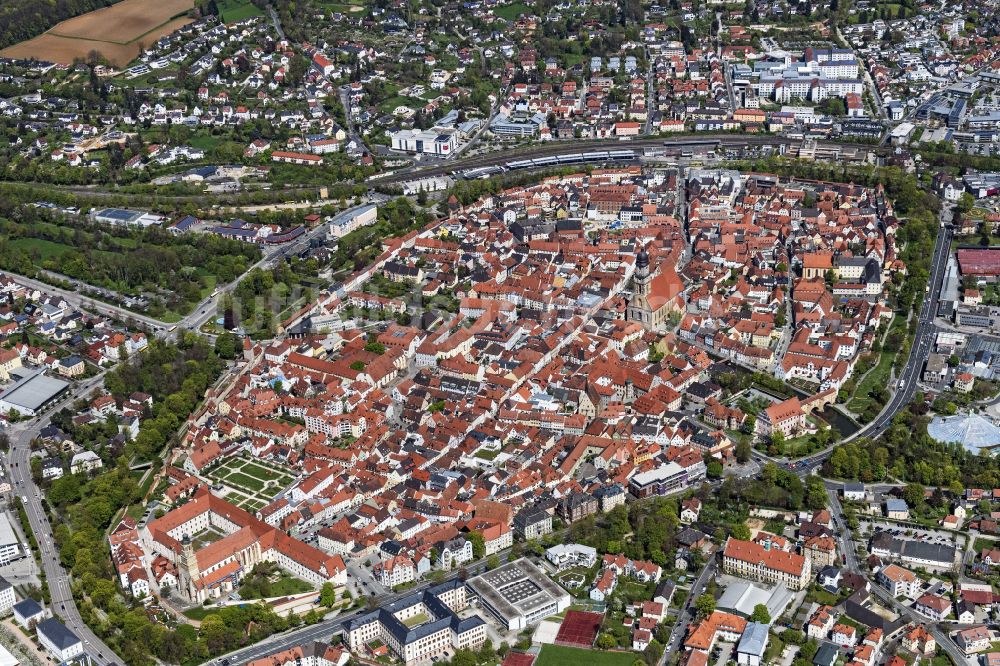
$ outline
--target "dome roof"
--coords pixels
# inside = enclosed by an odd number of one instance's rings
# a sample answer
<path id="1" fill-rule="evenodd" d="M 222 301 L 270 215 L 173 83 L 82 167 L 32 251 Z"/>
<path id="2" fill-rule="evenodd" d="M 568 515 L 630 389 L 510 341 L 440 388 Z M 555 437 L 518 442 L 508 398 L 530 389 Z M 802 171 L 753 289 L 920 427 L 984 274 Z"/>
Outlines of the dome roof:
<path id="1" fill-rule="evenodd" d="M 644 247 L 639 252 L 636 257 L 636 268 L 648 268 L 650 263 L 650 258 L 648 253 Z"/>
<path id="2" fill-rule="evenodd" d="M 1000 446 L 1000 428 L 990 420 L 978 414 L 961 414 L 947 417 L 936 416 L 928 426 L 928 434 L 938 442 L 947 443 L 958 443 L 968 450 L 976 453 L 981 449 Z"/>

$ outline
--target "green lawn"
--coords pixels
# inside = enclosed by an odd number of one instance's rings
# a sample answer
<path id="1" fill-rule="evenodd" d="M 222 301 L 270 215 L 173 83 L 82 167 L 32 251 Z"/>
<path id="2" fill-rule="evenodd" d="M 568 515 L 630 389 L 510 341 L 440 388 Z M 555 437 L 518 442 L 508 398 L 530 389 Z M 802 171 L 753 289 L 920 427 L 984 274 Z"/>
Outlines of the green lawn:
<path id="1" fill-rule="evenodd" d="M 400 106 L 406 106 L 418 112 L 426 103 L 426 101 L 416 97 L 408 97 L 397 95 L 385 100 L 379 107 L 382 113 L 389 114 L 393 113 L 394 109 Z"/>
<path id="2" fill-rule="evenodd" d="M 499 17 L 510 21 L 514 21 L 522 14 L 529 14 L 533 11 L 525 3 L 517 2 L 512 4 L 494 8 L 494 14 Z"/>
<path id="3" fill-rule="evenodd" d="M 205 271 L 204 275 L 205 281 L 205 286 L 201 290 L 201 297 L 206 298 L 214 291 L 217 283 L 217 277 L 213 274 L 209 274 Z"/>
<path id="4" fill-rule="evenodd" d="M 838 596 L 831 593 L 822 588 L 817 585 L 815 585 L 809 589 L 806 597 L 806 601 L 815 602 L 819 604 L 834 606 L 838 604 L 840 600 Z"/>
<path id="5" fill-rule="evenodd" d="M 292 478 L 288 475 L 283 473 L 268 469 L 262 466 L 252 463 L 247 463 L 242 467 L 241 472 L 251 476 L 262 481 L 277 480 L 283 482 L 290 482 Z"/>
<path id="6" fill-rule="evenodd" d="M 631 666 L 636 659 L 636 654 L 629 652 L 606 652 L 546 644 L 542 646 L 539 656 L 535 662 L 535 666 L 579 666 L 584 663 L 590 666 Z"/>
<path id="7" fill-rule="evenodd" d="M 224 140 L 222 138 L 213 136 L 208 134 L 203 134 L 189 138 L 187 143 L 196 148 L 203 150 L 207 152 L 214 148 Z"/>
<path id="8" fill-rule="evenodd" d="M 413 628 L 428 621 L 430 617 L 425 613 L 417 613 L 417 614 L 409 618 L 402 623 L 409 628 Z"/>
<path id="9" fill-rule="evenodd" d="M 847 405 L 850 410 L 858 414 L 864 412 L 872 401 L 868 393 L 875 388 L 887 386 L 889 378 L 889 374 L 896 354 L 896 350 L 881 352 L 879 362 L 862 380 L 858 385 L 855 392 L 855 396 Z"/>
<path id="10" fill-rule="evenodd" d="M 326 9 L 335 12 L 339 12 L 344 14 L 348 14 L 354 17 L 362 17 L 366 15 L 366 12 L 364 6 L 361 2 L 350 3 L 328 2 L 320 2 L 320 5 Z"/>
<path id="11" fill-rule="evenodd" d="M 652 598 L 652 592 L 651 585 L 647 585 L 631 580 L 620 580 L 614 592 L 615 596 L 629 603 L 645 600 Z"/>
<path id="12" fill-rule="evenodd" d="M 561 585 L 568 591 L 575 596 L 582 598 L 587 597 L 590 586 L 596 573 L 597 567 L 590 569 L 579 567 L 572 567 L 554 575 L 553 579 Z M 581 580 L 582 575 L 582 583 L 574 588 L 569 585 L 569 580 L 577 581 Z"/>
<path id="13" fill-rule="evenodd" d="M 201 606 L 203 607 L 195 607 L 185 611 L 183 611 L 183 615 L 188 618 L 197 621 L 203 620 L 208 616 L 216 613 L 218 611 L 213 608 L 208 608 Z"/>
<path id="14" fill-rule="evenodd" d="M 199 550 L 210 544 L 220 540 L 224 535 L 212 529 L 210 529 L 201 533 L 194 538 L 193 543 L 195 550 Z"/>
<path id="15" fill-rule="evenodd" d="M 872 400 L 867 393 L 878 387 L 886 387 L 889 381 L 889 373 L 899 349 L 885 349 L 881 352 L 878 364 L 859 382 L 852 398 L 847 405 L 848 409 L 857 414 L 864 412 L 870 405 Z M 893 317 L 887 336 L 894 332 L 906 337 L 907 322 L 904 316 L 897 315 Z"/>
<path id="16" fill-rule="evenodd" d="M 225 480 L 226 485 L 232 485 L 250 491 L 260 491 L 264 489 L 264 482 L 261 481 L 241 472 L 236 472 L 229 475 Z"/>
<path id="17" fill-rule="evenodd" d="M 27 238 L 19 238 L 9 243 L 11 247 L 26 251 L 30 254 L 38 253 L 39 258 L 43 261 L 53 258 L 57 258 L 74 249 L 68 245 L 41 239 Z"/>
<path id="18" fill-rule="evenodd" d="M 242 508 L 251 513 L 254 513 L 267 504 L 260 500 L 247 500 L 240 505 Z"/>
<path id="19" fill-rule="evenodd" d="M 225 500 L 233 504 L 242 505 L 242 503 L 252 501 L 252 499 L 238 492 L 232 491 L 227 494 Z"/>
<path id="20" fill-rule="evenodd" d="M 277 581 L 270 583 L 266 591 L 270 598 L 299 594 L 311 591 L 315 589 L 311 584 L 294 577 L 286 573 L 282 572 L 281 576 Z M 242 598 L 249 599 L 260 598 L 254 589 L 247 587 L 241 587 L 239 591 Z"/>
<path id="21" fill-rule="evenodd" d="M 241 21 L 254 16 L 264 16 L 265 13 L 248 0 L 218 0 L 217 5 L 221 20 L 225 23 L 232 23 Z"/>

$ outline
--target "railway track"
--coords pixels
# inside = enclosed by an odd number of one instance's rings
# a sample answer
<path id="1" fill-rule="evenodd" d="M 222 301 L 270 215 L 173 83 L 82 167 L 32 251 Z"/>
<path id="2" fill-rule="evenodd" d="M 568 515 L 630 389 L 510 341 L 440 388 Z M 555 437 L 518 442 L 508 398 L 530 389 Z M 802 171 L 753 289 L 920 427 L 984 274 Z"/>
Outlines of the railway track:
<path id="1" fill-rule="evenodd" d="M 576 141 L 535 146 L 529 148 L 475 156 L 418 169 L 412 169 L 370 179 L 373 184 L 394 184 L 427 177 L 455 174 L 551 157 L 598 152 L 619 153 L 630 150 L 634 153 L 638 150 L 648 148 L 691 148 L 707 146 L 719 148 L 731 148 L 757 146 L 766 146 L 790 148 L 802 148 L 802 140 L 770 136 L 721 134 L 670 138 L 643 138 L 630 141 L 610 140 Z M 868 151 L 878 149 L 872 145 L 848 142 L 826 141 L 816 141 L 815 146 L 816 152 L 825 153 L 845 150 Z M 561 162 L 555 162 L 536 166 L 558 166 Z M 639 155 L 633 154 L 632 159 L 636 159 Z"/>

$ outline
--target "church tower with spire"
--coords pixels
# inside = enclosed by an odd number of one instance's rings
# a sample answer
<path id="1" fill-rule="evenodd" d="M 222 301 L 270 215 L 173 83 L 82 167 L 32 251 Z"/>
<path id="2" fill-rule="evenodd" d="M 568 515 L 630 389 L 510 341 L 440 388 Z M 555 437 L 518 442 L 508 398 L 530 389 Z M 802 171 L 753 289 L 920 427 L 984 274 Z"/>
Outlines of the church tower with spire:
<path id="1" fill-rule="evenodd" d="M 650 271 L 650 257 L 644 246 L 636 256 L 636 265 L 633 277 L 633 294 L 626 312 L 626 319 L 630 321 L 636 321 L 648 327 L 651 323 L 651 310 L 648 299 L 652 277 Z"/>

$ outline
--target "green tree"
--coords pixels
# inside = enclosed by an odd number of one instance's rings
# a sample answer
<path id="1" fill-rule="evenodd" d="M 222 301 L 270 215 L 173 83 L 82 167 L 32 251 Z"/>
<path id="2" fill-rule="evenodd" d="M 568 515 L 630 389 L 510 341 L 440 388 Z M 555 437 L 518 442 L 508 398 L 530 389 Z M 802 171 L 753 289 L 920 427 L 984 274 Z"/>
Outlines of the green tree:
<path id="1" fill-rule="evenodd" d="M 769 451 L 774 455 L 782 454 L 785 450 L 785 437 L 782 431 L 777 430 L 771 433 L 770 440 Z"/>
<path id="2" fill-rule="evenodd" d="M 643 652 L 643 660 L 646 666 L 656 666 L 660 661 L 664 652 L 664 645 L 654 638 L 649 644 Z"/>
<path id="3" fill-rule="evenodd" d="M 496 653 L 491 639 L 487 638 L 479 650 L 477 655 L 479 664 L 484 664 L 492 663 L 496 661 Z"/>
<path id="4" fill-rule="evenodd" d="M 239 342 L 239 337 L 228 330 L 216 338 L 215 347 L 216 354 L 221 358 L 229 360 L 236 358 L 241 348 Z"/>
<path id="5" fill-rule="evenodd" d="M 711 594 L 705 593 L 697 597 L 694 603 L 695 609 L 699 618 L 704 618 L 711 614 L 716 609 L 716 603 L 715 599 Z"/>
<path id="6" fill-rule="evenodd" d="M 327 608 L 330 608 L 336 604 L 336 591 L 334 586 L 331 582 L 326 582 L 321 586 L 319 604 Z"/>
<path id="7" fill-rule="evenodd" d="M 806 494 L 805 503 L 808 508 L 814 510 L 825 508 L 827 506 L 828 496 L 822 480 L 818 477 L 808 477 L 806 484 Z"/>
<path id="8" fill-rule="evenodd" d="M 975 200 L 972 194 L 963 191 L 956 206 L 956 211 L 960 214 L 965 214 L 971 211 L 975 204 Z"/>
<path id="9" fill-rule="evenodd" d="M 811 664 L 813 659 L 818 651 L 819 647 L 814 639 L 808 639 L 801 647 L 799 653 L 799 657 L 805 660 L 806 662 Z"/>
<path id="10" fill-rule="evenodd" d="M 751 533 L 749 527 L 743 523 L 738 523 L 733 525 L 730 531 L 730 534 L 734 539 L 746 541 L 751 538 Z"/>
<path id="11" fill-rule="evenodd" d="M 925 491 L 924 486 L 919 483 L 910 483 L 903 488 L 902 495 L 903 498 L 911 508 L 915 508 L 924 502 Z"/>
<path id="12" fill-rule="evenodd" d="M 469 540 L 472 544 L 473 556 L 477 560 L 482 558 L 485 553 L 485 542 L 483 534 L 478 531 L 471 531 L 468 536 Z"/>
<path id="13" fill-rule="evenodd" d="M 735 456 L 738 463 L 747 463 L 752 457 L 752 446 L 749 437 L 741 436 L 735 448 Z"/>
<path id="14" fill-rule="evenodd" d="M 755 605 L 752 613 L 749 619 L 754 622 L 765 624 L 770 624 L 771 620 L 767 606 L 761 603 Z"/>
<path id="15" fill-rule="evenodd" d="M 715 479 L 721 478 L 723 473 L 723 467 L 720 461 L 713 459 L 706 465 L 706 473 L 708 478 Z"/>
<path id="16" fill-rule="evenodd" d="M 383 355 L 386 350 L 385 346 L 381 343 L 377 342 L 369 342 L 363 347 L 367 351 L 379 355 Z"/>

